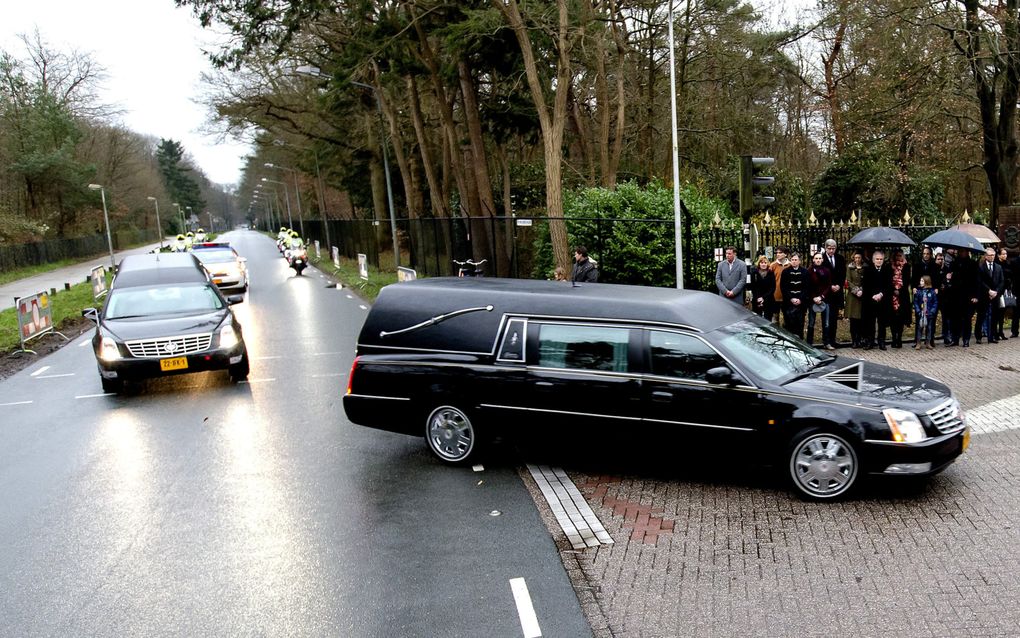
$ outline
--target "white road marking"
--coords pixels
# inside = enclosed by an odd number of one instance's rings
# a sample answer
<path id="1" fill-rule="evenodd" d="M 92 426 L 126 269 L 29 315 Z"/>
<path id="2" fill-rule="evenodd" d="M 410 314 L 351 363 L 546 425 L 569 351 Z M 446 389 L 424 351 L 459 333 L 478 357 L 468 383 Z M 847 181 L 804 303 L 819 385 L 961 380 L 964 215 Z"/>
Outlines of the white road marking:
<path id="1" fill-rule="evenodd" d="M 368 307 L 362 304 L 358 306 L 360 307 L 359 308 L 363 310 L 368 310 Z"/>
<path id="2" fill-rule="evenodd" d="M 312 357 L 313 356 L 324 356 L 337 355 L 341 355 L 345 353 L 341 352 L 323 352 L 321 353 L 313 353 Z"/>
<path id="3" fill-rule="evenodd" d="M 481 472 L 485 470 L 482 464 L 478 464 L 473 466 L 472 467 L 473 471 L 477 472 Z"/>
<path id="4" fill-rule="evenodd" d="M 50 368 L 50 366 L 44 366 L 32 373 L 31 374 L 30 376 L 34 377 L 39 375 L 41 374 Z"/>
<path id="5" fill-rule="evenodd" d="M 973 434 L 981 434 L 1006 431 L 1020 428 L 1020 420 L 1014 416 L 1020 411 L 1020 394 L 985 404 L 977 408 L 965 410 L 967 424 L 971 427 Z"/>
<path id="6" fill-rule="evenodd" d="M 283 356 L 281 355 L 266 355 L 268 356 L 264 356 L 252 357 L 253 360 L 261 360 L 276 359 L 283 358 Z"/>
<path id="7" fill-rule="evenodd" d="M 613 544 L 613 540 L 576 486 L 561 468 L 528 464 L 527 468 L 545 498 L 561 528 L 574 549 L 582 550 L 588 547 L 597 547 L 604 544 Z"/>
<path id="8" fill-rule="evenodd" d="M 353 295 L 347 294 L 346 297 L 350 299 L 353 299 Z"/>
<path id="9" fill-rule="evenodd" d="M 0 403 L 0 407 L 7 406 L 24 405 L 33 403 L 33 401 L 29 400 L 27 401 L 23 401 L 4 403 Z"/>
<path id="10" fill-rule="evenodd" d="M 513 595 L 516 604 L 524 638 L 540 638 L 542 635 L 532 601 L 524 578 L 514 578 L 509 581 Z"/>
<path id="11" fill-rule="evenodd" d="M 331 373 L 329 374 L 316 374 L 310 375 L 314 378 L 321 378 L 338 377 L 342 377 L 346 375 L 343 373 Z"/>
<path id="12" fill-rule="evenodd" d="M 75 397 L 75 399 L 95 398 L 100 397 L 111 396 L 115 396 L 116 393 L 99 393 L 101 394 L 77 395 Z"/>
<path id="13" fill-rule="evenodd" d="M 76 373 L 65 373 L 61 374 L 41 375 L 35 378 L 39 379 L 58 378 L 63 377 L 75 376 Z"/>
<path id="14" fill-rule="evenodd" d="M 82 347 L 87 345 L 91 343 L 91 339 L 86 339 L 84 340 L 78 344 L 78 347 Z"/>
<path id="15" fill-rule="evenodd" d="M 271 382 L 276 380 L 276 378 L 264 378 L 260 379 L 247 379 L 238 382 L 241 383 L 248 383 L 246 384 L 265 382 Z"/>

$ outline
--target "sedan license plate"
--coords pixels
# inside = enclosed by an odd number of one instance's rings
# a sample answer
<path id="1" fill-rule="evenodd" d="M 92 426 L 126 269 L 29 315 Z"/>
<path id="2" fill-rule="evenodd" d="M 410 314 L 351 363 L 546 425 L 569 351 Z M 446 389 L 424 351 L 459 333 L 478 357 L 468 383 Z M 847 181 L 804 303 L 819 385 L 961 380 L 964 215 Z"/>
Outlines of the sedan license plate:
<path id="1" fill-rule="evenodd" d="M 224 281 L 221 279 L 213 279 L 213 283 L 217 285 L 221 284 Z"/>
<path id="2" fill-rule="evenodd" d="M 164 359 L 160 360 L 160 366 L 162 371 L 171 371 L 185 369 L 188 367 L 188 361 L 186 357 L 175 357 L 177 358 Z"/>

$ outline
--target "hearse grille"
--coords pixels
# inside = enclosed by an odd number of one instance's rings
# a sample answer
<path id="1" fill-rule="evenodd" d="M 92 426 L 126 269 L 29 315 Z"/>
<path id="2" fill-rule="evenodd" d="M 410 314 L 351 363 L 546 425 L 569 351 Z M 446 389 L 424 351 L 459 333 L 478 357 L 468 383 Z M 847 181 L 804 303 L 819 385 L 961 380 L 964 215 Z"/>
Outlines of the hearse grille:
<path id="1" fill-rule="evenodd" d="M 930 410 L 926 413 L 941 433 L 946 434 L 962 429 L 964 427 L 963 414 L 960 408 L 958 401 L 954 399 L 950 399 Z"/>
<path id="2" fill-rule="evenodd" d="M 161 358 L 185 355 L 205 351 L 210 347 L 212 340 L 212 334 L 203 334 L 130 341 L 125 344 L 132 356 L 140 358 Z"/>

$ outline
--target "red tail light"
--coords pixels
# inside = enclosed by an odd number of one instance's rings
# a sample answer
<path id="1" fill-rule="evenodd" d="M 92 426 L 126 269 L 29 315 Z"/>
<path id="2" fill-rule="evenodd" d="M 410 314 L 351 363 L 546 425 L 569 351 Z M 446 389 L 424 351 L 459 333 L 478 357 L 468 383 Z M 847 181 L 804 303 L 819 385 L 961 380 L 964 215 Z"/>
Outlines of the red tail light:
<path id="1" fill-rule="evenodd" d="M 348 395 L 352 394 L 352 387 L 354 374 L 360 357 L 356 356 L 352 363 L 349 373 L 348 377 L 348 381 L 346 390 L 346 394 Z"/>

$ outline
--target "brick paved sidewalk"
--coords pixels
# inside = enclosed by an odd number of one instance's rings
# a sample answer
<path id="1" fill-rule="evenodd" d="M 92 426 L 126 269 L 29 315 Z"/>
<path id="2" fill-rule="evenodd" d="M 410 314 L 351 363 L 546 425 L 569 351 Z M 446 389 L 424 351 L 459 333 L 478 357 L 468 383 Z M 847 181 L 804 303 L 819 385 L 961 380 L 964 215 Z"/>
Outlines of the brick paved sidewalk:
<path id="1" fill-rule="evenodd" d="M 577 551 L 560 542 L 561 555 L 597 636 L 882 636 L 1020 636 L 1020 428 L 1020 367 L 1020 338 L 1006 342 L 929 350 L 841 351 L 849 355 L 928 374 L 950 384 L 974 419 L 976 432 L 971 449 L 953 466 L 924 484 L 876 481 L 848 502 L 815 504 L 801 501 L 777 481 L 751 473 L 701 472 L 675 468 L 602 474 L 566 469 L 616 543 Z"/>

